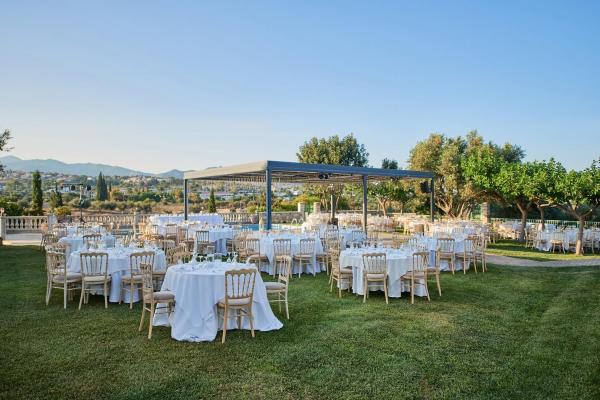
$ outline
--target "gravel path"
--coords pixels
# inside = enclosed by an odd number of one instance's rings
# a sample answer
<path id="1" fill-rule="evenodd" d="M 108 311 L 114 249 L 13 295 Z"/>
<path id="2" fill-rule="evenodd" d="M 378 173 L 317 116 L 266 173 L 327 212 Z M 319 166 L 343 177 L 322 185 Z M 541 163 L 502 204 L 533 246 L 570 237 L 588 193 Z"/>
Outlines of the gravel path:
<path id="1" fill-rule="evenodd" d="M 491 264 L 509 266 L 532 267 L 564 267 L 587 266 L 600 266 L 600 258 L 594 257 L 583 257 L 580 259 L 572 260 L 550 261 L 537 261 L 519 258 L 496 255 L 488 255 L 486 257 L 486 261 Z"/>

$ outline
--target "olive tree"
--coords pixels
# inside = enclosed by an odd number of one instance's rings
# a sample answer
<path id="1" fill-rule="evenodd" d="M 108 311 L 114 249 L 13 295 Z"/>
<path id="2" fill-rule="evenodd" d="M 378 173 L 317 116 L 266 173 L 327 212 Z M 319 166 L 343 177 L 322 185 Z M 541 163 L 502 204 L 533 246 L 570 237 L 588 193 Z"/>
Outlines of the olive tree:
<path id="1" fill-rule="evenodd" d="M 563 168 L 559 168 L 557 174 L 555 183 L 552 188 L 549 198 L 553 205 L 565 212 L 573 216 L 578 222 L 578 229 L 576 247 L 576 254 L 579 255 L 583 254 L 583 237 L 585 222 L 591 218 L 594 212 L 600 205 L 600 176 L 599 159 L 592 162 L 591 166 L 582 171 L 567 171 Z"/>

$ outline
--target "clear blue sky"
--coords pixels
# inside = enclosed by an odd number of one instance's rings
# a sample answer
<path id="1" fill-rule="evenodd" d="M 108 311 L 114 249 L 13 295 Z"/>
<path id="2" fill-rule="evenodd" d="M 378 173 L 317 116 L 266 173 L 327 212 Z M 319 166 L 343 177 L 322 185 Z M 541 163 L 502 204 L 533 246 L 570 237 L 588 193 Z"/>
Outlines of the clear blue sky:
<path id="1" fill-rule="evenodd" d="M 12 154 L 24 158 L 54 158 L 69 162 L 104 162 L 157 173 L 173 168 L 192 169 L 264 159 L 294 160 L 297 147 L 309 137 L 354 132 L 367 147 L 372 165 L 379 165 L 383 157 L 392 157 L 405 166 L 410 147 L 433 131 L 455 136 L 476 128 L 485 138 L 501 143 L 508 141 L 524 146 L 529 159 L 559 158 L 568 168 L 583 168 L 600 155 L 600 2 L 499 1 L 381 2 L 377 1 L 303 2 L 163 2 L 104 1 L 38 2 L 0 2 L 2 33 L 0 37 L 0 129 L 10 128 L 14 135 Z"/>

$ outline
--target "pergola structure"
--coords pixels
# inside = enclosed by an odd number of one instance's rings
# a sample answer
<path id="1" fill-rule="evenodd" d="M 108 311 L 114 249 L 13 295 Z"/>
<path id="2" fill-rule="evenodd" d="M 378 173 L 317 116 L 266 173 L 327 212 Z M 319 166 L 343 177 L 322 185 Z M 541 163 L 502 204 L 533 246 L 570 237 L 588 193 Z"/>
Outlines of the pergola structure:
<path id="1" fill-rule="evenodd" d="M 363 230 L 367 230 L 367 182 L 372 181 L 410 179 L 429 180 L 428 188 L 430 195 L 430 213 L 433 222 L 434 187 L 433 182 L 434 174 L 430 172 L 392 169 L 388 169 L 348 166 L 275 161 L 261 161 L 225 167 L 212 168 L 199 171 L 189 171 L 184 173 L 184 219 L 188 220 L 188 184 L 190 180 L 223 181 L 245 183 L 264 183 L 266 191 L 266 212 L 267 216 L 266 229 L 272 229 L 272 183 L 279 183 L 319 184 L 350 183 L 362 184 L 363 198 Z M 333 218 L 335 211 L 332 207 Z"/>

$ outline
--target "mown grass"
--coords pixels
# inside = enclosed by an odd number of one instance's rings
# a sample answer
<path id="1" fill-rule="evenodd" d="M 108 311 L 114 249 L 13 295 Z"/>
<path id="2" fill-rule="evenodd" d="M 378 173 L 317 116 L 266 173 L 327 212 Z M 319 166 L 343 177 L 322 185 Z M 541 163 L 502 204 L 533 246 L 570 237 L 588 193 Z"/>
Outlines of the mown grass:
<path id="1" fill-rule="evenodd" d="M 582 259 L 580 257 L 593 257 L 600 258 L 600 254 L 594 254 L 590 252 L 585 253 L 583 256 L 578 256 L 573 253 L 564 253 L 558 250 L 555 253 L 542 251 L 532 248 L 525 247 L 525 245 L 514 240 L 503 239 L 488 245 L 488 253 L 496 255 L 506 256 L 537 261 L 549 261 L 572 260 Z"/>
<path id="2" fill-rule="evenodd" d="M 421 299 L 411 306 L 407 298 L 393 299 L 387 306 L 380 294 L 374 294 L 365 305 L 357 296 L 347 294 L 341 300 L 328 292 L 325 275 L 292 280 L 290 319 L 279 332 L 259 332 L 254 340 L 248 332 L 230 331 L 226 344 L 177 342 L 171 339 L 169 328 L 157 328 L 151 341 L 136 330 L 140 314 L 139 304 L 132 312 L 126 305 L 111 305 L 105 310 L 99 297 L 80 312 L 73 302 L 63 311 L 58 290 L 47 308 L 44 303 L 45 279 L 42 255 L 34 248 L 2 247 L 0 257 L 0 397 L 10 399 L 69 398 L 120 399 L 254 398 L 307 399 L 396 399 L 400 398 L 453 399 L 461 398 L 600 399 L 600 268 L 534 269 L 490 266 L 488 274 L 442 275 L 443 297 L 433 296 L 430 303 Z"/>

